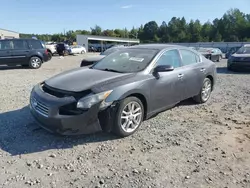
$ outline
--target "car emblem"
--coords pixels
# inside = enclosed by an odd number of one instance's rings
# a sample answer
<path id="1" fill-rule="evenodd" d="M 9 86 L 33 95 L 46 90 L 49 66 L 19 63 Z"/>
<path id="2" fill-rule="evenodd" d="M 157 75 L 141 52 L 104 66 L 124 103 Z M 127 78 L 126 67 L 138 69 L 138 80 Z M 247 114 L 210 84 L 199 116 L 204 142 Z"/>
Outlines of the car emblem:
<path id="1" fill-rule="evenodd" d="M 240 59 L 242 60 L 246 59 L 244 58 L 244 57 Z"/>

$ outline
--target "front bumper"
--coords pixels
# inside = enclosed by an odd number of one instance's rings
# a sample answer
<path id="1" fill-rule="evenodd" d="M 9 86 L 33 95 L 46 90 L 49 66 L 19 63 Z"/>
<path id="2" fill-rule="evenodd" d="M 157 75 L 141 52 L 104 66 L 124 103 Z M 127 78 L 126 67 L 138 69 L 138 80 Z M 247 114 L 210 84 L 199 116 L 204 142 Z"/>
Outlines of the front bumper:
<path id="1" fill-rule="evenodd" d="M 237 62 L 233 61 L 233 62 L 228 61 L 227 64 L 227 66 L 231 68 L 231 69 L 244 70 L 250 70 L 250 62 Z"/>
<path id="2" fill-rule="evenodd" d="M 75 101 L 74 97 L 70 97 L 58 98 L 49 94 L 45 93 L 40 86 L 41 85 L 36 85 L 33 89 L 31 93 L 30 100 L 30 109 L 31 113 L 40 125 L 42 127 L 47 130 L 51 132 L 56 133 L 63 135 L 71 135 L 88 134 L 96 132 L 103 131 L 98 118 L 99 108 L 99 104 L 92 106 L 89 110 L 85 111 L 81 114 L 77 115 L 61 115 L 59 112 L 59 108 L 64 105 L 69 104 Z"/>

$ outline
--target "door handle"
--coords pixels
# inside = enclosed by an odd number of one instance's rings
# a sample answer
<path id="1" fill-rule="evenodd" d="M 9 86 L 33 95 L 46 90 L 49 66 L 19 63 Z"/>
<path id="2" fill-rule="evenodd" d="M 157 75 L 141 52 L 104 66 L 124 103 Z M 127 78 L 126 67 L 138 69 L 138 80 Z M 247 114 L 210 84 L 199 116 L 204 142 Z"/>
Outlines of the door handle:
<path id="1" fill-rule="evenodd" d="M 200 71 L 203 72 L 207 69 L 204 68 L 201 68 Z"/>
<path id="2" fill-rule="evenodd" d="M 178 78 L 183 78 L 184 74 L 180 74 L 179 73 Z"/>

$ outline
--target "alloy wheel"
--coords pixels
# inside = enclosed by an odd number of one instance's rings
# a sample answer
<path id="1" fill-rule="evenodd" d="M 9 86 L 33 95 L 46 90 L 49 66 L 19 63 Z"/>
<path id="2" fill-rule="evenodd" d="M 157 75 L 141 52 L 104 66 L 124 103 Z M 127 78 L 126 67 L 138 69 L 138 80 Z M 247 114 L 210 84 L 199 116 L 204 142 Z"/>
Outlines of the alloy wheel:
<path id="1" fill-rule="evenodd" d="M 40 67 L 41 61 L 39 58 L 34 58 L 31 60 L 31 64 L 33 68 L 37 68 Z"/>
<path id="2" fill-rule="evenodd" d="M 134 101 L 130 102 L 123 108 L 121 115 L 121 120 L 120 118 L 121 123 L 121 127 L 125 132 L 130 133 L 136 130 L 138 126 L 139 126 L 141 122 L 143 117 L 142 116 L 142 108 L 138 102 Z"/>
<path id="3" fill-rule="evenodd" d="M 203 101 L 207 101 L 209 98 L 211 93 L 212 87 L 211 81 L 210 80 L 206 80 L 203 85 L 201 95 Z"/>

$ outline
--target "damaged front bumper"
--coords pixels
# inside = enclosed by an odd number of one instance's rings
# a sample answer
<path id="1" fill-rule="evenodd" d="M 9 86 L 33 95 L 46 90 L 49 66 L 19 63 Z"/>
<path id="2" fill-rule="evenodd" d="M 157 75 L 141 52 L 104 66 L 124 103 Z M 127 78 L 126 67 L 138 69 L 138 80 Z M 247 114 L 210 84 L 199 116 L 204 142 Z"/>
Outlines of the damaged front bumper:
<path id="1" fill-rule="evenodd" d="M 94 105 L 90 108 L 86 110 L 83 110 L 78 114 L 71 115 L 63 114 L 61 108 L 66 105 L 70 104 L 74 104 L 77 100 L 73 97 L 67 97 L 59 98 L 46 93 L 41 89 L 39 85 L 36 85 L 31 93 L 30 100 L 30 109 L 31 113 L 40 125 L 42 127 L 47 130 L 51 132 L 56 133 L 63 135 L 71 135 L 88 134 L 97 132 L 105 130 L 106 131 L 110 131 L 112 123 L 111 113 L 113 112 L 113 107 L 110 106 L 106 109 L 100 112 L 100 103 Z M 100 124 L 99 118 L 102 122 Z"/>

